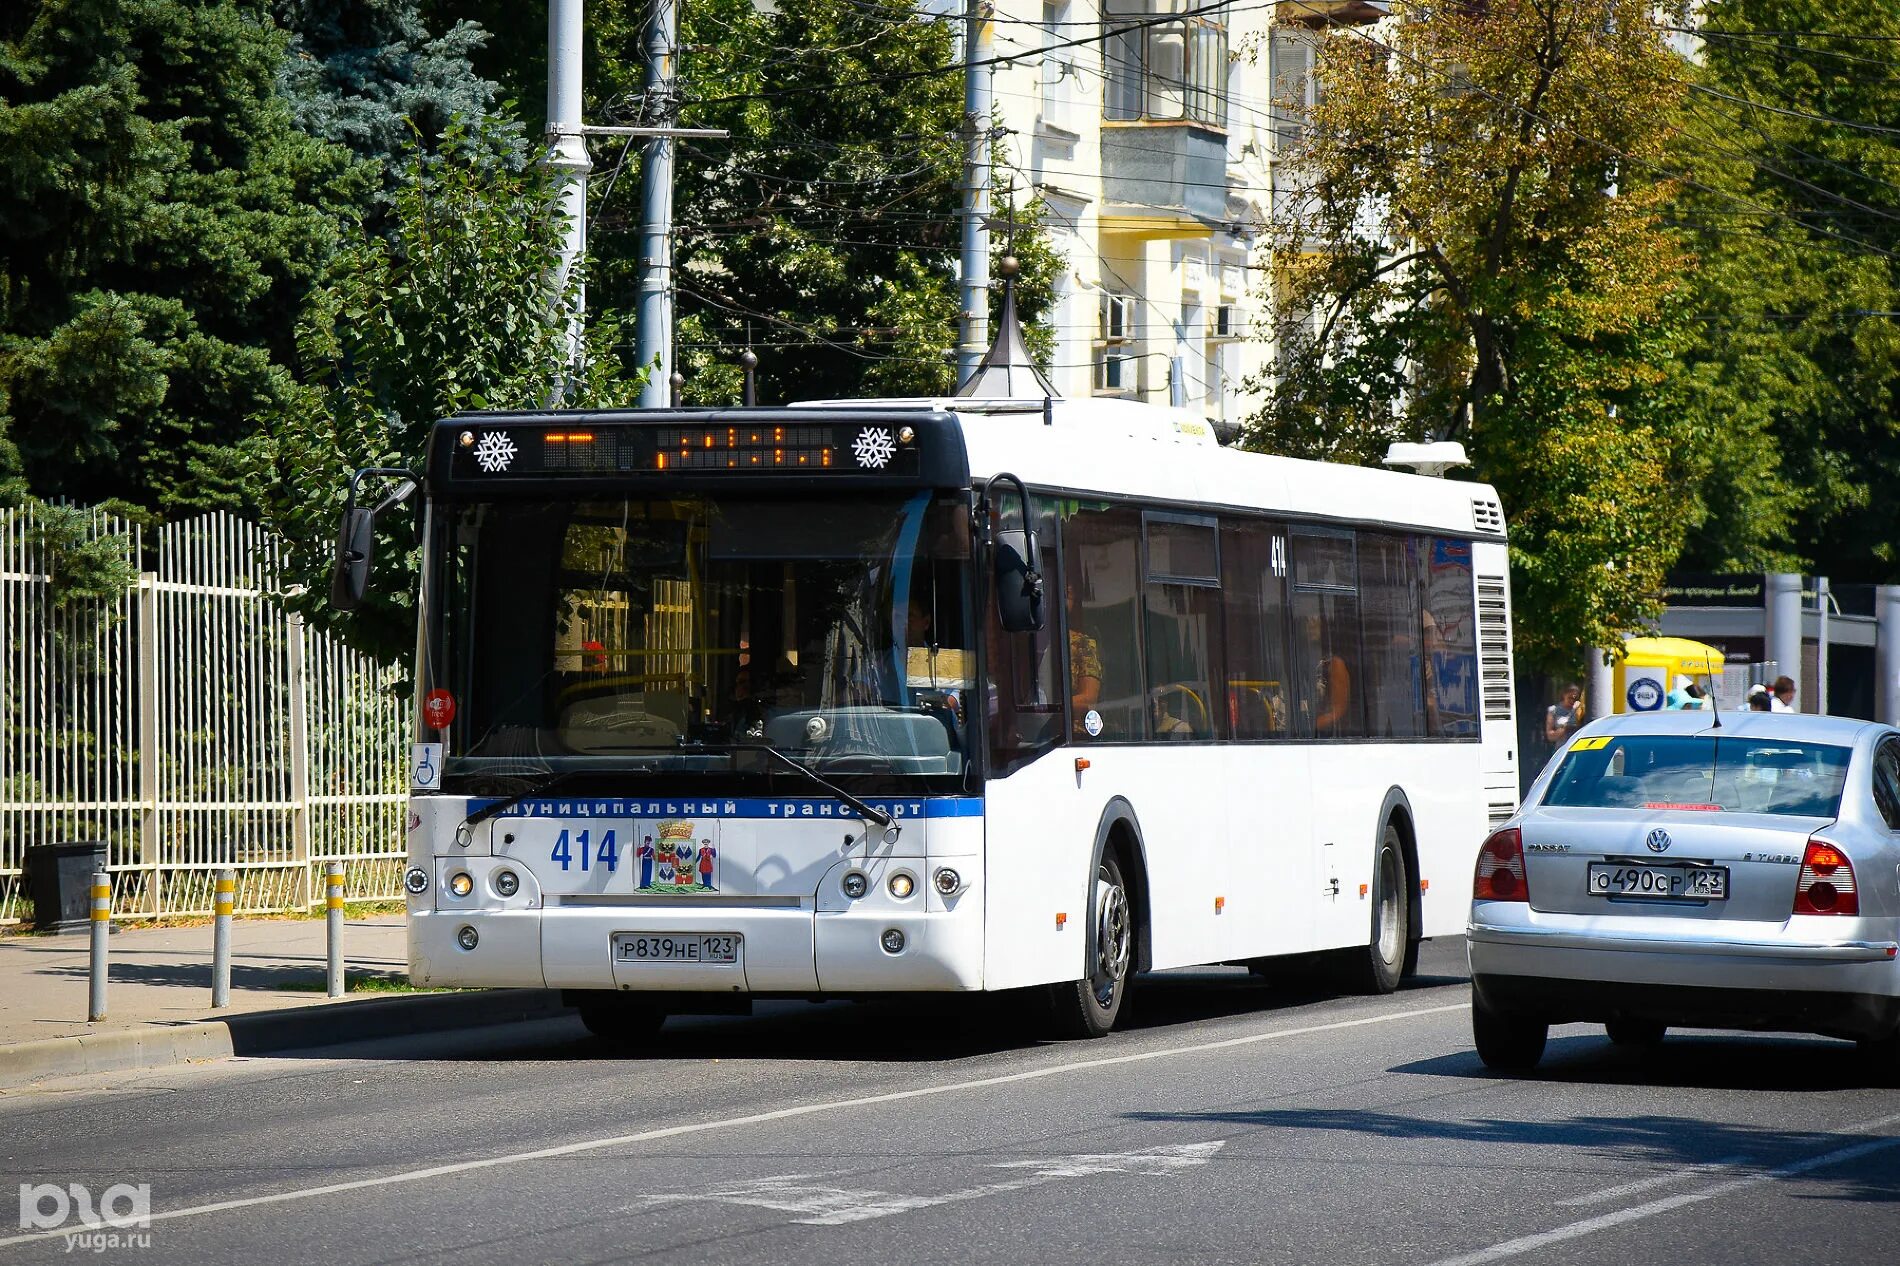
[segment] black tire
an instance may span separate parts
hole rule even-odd
[[[1379,995],[1395,992],[1410,965],[1416,967],[1416,945],[1411,924],[1410,884],[1403,844],[1396,822],[1386,823],[1374,868],[1371,888],[1372,922],[1367,947],[1345,951],[1338,958],[1341,985],[1354,992]]]
[[[1472,1026],[1474,1042],[1478,1055],[1487,1068],[1501,1072],[1522,1073],[1534,1069],[1542,1057],[1548,1038],[1548,1024],[1494,1010],[1474,991],[1472,1002]]]
[[[1859,1050],[1873,1084],[1884,1087],[1900,1087],[1900,1028],[1881,1039],[1863,1039],[1858,1044]]]
[[[667,1012],[652,1005],[603,990],[599,997],[591,997],[578,1002],[577,1007],[582,1022],[592,1034],[618,1049],[629,1051],[640,1049],[657,1035],[667,1017]]]
[[[1105,854],[1098,868],[1094,892],[1091,897],[1089,935],[1085,961],[1089,974],[1083,979],[1050,986],[1050,1015],[1052,1030],[1059,1036],[1085,1039],[1102,1037],[1113,1029],[1123,1013],[1132,967],[1136,931],[1133,910],[1119,863],[1112,854]]]
[[[1660,1022],[1624,1019],[1605,1023],[1606,1031],[1610,1041],[1617,1046],[1648,1050],[1661,1045],[1666,1032],[1666,1026]]]

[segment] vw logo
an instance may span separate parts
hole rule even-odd
[[[1660,853],[1667,851],[1670,847],[1672,842],[1669,833],[1664,829],[1659,827],[1650,831],[1646,837],[1645,843],[1648,849],[1653,852]]]

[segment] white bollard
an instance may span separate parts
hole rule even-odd
[[[328,997],[342,997],[345,991],[345,975],[342,948],[344,894],[344,868],[342,862],[330,862],[325,865],[327,943]]]
[[[212,996],[212,1009],[219,1009],[229,1006],[230,982],[230,939],[236,877],[235,870],[227,869],[219,871],[216,882],[214,910],[214,950]]]
[[[106,871],[93,872],[91,884],[90,974],[88,1022],[98,1022],[107,1019],[108,940],[110,933],[111,905],[110,876]]]

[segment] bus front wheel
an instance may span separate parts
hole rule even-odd
[[[1050,985],[1052,1018],[1056,1031],[1063,1036],[1088,1039],[1102,1036],[1114,1029],[1124,1007],[1131,969],[1135,933],[1133,912],[1121,867],[1112,853],[1103,855],[1095,880],[1086,962],[1089,973],[1081,980]]]

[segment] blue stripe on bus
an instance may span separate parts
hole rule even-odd
[[[562,818],[699,817],[783,820],[840,819],[859,820],[848,808],[833,799],[789,797],[719,799],[562,797],[525,799],[496,814],[498,818]],[[984,801],[982,797],[937,797],[896,798],[866,797],[863,802],[896,818],[955,818],[982,817]],[[496,802],[495,798],[470,800],[470,812]]]

